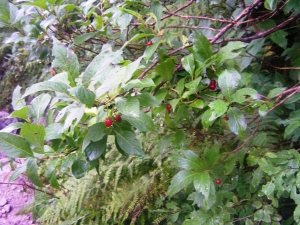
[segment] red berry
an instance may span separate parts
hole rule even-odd
[[[172,107],[169,103],[166,107],[166,109],[168,112],[169,115],[171,112]]]
[[[214,79],[210,81],[210,84],[214,84],[215,86],[216,82],[216,79],[215,81]]]
[[[120,115],[116,115],[115,119],[116,121],[117,122],[121,122],[122,120]]]
[[[105,121],[105,126],[108,127],[112,126],[113,123],[111,119],[109,118],[108,117]]]
[[[221,184],[221,180],[220,179],[216,179],[216,181],[215,181],[217,185],[220,185]]]
[[[209,89],[214,90],[216,89],[216,85],[214,84],[210,84],[209,87]]]
[[[151,46],[153,43],[154,42],[151,41],[147,42],[147,46]]]
[[[226,116],[225,119],[227,122],[229,119],[229,117]]]

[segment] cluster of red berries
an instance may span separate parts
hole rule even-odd
[[[215,90],[216,88],[216,81],[215,80],[211,80],[209,86],[210,91],[211,90]]]
[[[106,127],[111,127],[113,124],[113,122],[111,118],[107,118],[104,123]],[[115,118],[114,118],[116,122],[121,122],[122,120],[122,119],[120,115],[116,115]]]
[[[166,107],[166,109],[169,115],[171,112],[172,106],[169,104],[167,104]]]

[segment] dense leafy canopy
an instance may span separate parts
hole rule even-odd
[[[300,136],[299,35],[300,2],[296,0],[282,1],[265,0],[163,1],[97,1],[37,0],[15,1],[0,0],[0,28],[9,27],[14,31],[3,41],[11,45],[16,57],[26,51],[28,60],[40,60],[48,62],[46,77],[42,82],[33,83],[25,90],[18,86],[13,91],[11,117],[19,118],[20,122],[12,124],[0,131],[0,147],[8,156],[28,158],[22,167],[34,184],[40,187],[50,184],[54,188],[62,190],[70,172],[76,179],[84,179],[96,171],[99,178],[95,185],[98,194],[93,195],[101,204],[102,212],[97,204],[85,197],[89,205],[80,209],[82,214],[59,217],[52,221],[90,224],[132,224],[239,224],[290,224],[300,222],[300,202],[298,193],[300,188]],[[46,216],[49,211],[45,210],[38,213],[44,223],[49,225],[52,218]],[[291,203],[290,211],[287,215],[283,213],[286,202]],[[126,200],[118,202],[118,191],[127,196]],[[19,136],[8,133],[20,128]],[[12,177],[21,173],[18,169]]]

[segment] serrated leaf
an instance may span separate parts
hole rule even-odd
[[[209,198],[210,190],[211,179],[209,173],[207,172],[199,172],[198,171],[197,176],[194,177],[194,186],[196,191],[202,193],[205,197],[205,199],[207,199]]]
[[[176,66],[173,60],[174,59],[169,58],[168,59],[164,61],[159,63],[156,67],[155,69],[157,73],[163,77],[168,81],[172,81],[171,80],[173,76],[173,72]]]
[[[78,159],[72,164],[72,172],[75,178],[78,179],[84,177],[84,176],[86,173],[88,169],[88,165],[87,164],[84,160]]]
[[[79,71],[80,67],[77,56],[76,55],[73,51],[67,48],[61,43],[56,39],[54,37],[53,41],[53,45],[52,54],[55,58],[55,59],[52,66],[54,67],[58,67],[68,73],[68,79],[70,82],[70,86],[75,86],[75,80],[79,75]]]
[[[177,193],[182,189],[194,181],[195,177],[199,174],[198,173],[184,170],[178,173],[172,178],[170,186],[168,188],[167,194],[168,196],[172,196]]]
[[[179,167],[186,170],[192,170],[201,171],[203,168],[203,164],[201,159],[197,154],[190,150],[184,150],[180,152],[182,152],[183,156],[180,155],[179,152],[174,152],[176,153],[171,154],[172,163],[178,167]]]
[[[134,97],[130,97],[126,98],[122,97],[117,97],[115,100],[116,108],[117,106],[118,111],[124,115],[130,116],[133,117],[139,117],[140,107],[140,103],[138,99]]]
[[[275,188],[275,187],[274,183],[270,182],[268,182],[268,183],[262,186],[262,191],[269,199],[273,196]]]
[[[216,59],[218,63],[222,63],[223,61],[237,57],[237,56],[241,53],[236,51],[238,50],[245,47],[247,44],[243,42],[237,41],[233,41],[231,42],[230,42],[224,47],[216,54]]]
[[[254,213],[254,221],[263,221],[269,223],[271,222],[271,218],[269,213],[262,209],[259,210]]]
[[[247,126],[247,122],[245,117],[241,111],[238,108],[234,107],[229,109],[227,113],[228,117],[229,117],[229,121],[228,122],[230,130],[235,134],[238,134],[245,130],[246,130]]]
[[[182,59],[182,65],[187,72],[193,77],[195,68],[195,61],[194,56],[195,55],[191,54],[186,56]]]
[[[115,131],[116,133],[116,140],[120,148],[126,153],[130,155],[136,155],[142,157],[145,155],[142,149],[141,148],[140,142],[137,139],[134,133],[129,131],[125,131],[119,130],[120,131]]]
[[[281,88],[275,88],[270,91],[267,97],[268,98],[273,98],[277,96],[282,92],[287,89],[285,88],[287,87],[283,87]]]
[[[88,32],[90,33],[85,33],[74,38],[74,44],[78,44],[77,45],[81,44],[86,41],[96,36],[97,34],[97,32]]]
[[[95,95],[92,91],[88,91],[85,87],[81,86],[76,86],[76,87],[69,89],[69,91],[74,97],[78,98],[80,102],[84,104],[89,108],[91,108],[93,106],[95,99]]]
[[[27,96],[35,93],[41,91],[53,91],[58,92],[64,94],[69,97],[73,98],[68,91],[69,86],[63,83],[59,82],[45,81],[46,82],[42,82],[31,85],[31,87],[27,88],[25,92],[22,97],[23,98],[27,97]]]
[[[246,101],[247,100],[247,96],[249,96],[253,99],[255,100],[258,99],[259,95],[258,97],[258,92],[255,90],[251,88],[244,88],[237,90],[235,94],[233,96],[232,102],[242,103]]]
[[[145,50],[144,54],[143,55],[143,59],[147,62],[153,55],[157,49],[158,47],[161,43],[161,41],[157,41],[155,42],[150,46],[148,46]]]
[[[85,154],[88,160],[91,161],[99,159],[106,150],[107,146],[107,135],[106,135],[100,140],[95,142],[91,141],[87,147],[85,149]]]
[[[210,103],[209,106],[211,109],[212,114],[211,115],[209,119],[211,121],[212,121],[221,116],[227,111],[229,104],[229,103],[222,100],[218,100],[220,99],[216,100]]]
[[[228,101],[232,101],[234,92],[238,85],[238,81],[239,81],[241,77],[239,73],[235,70],[233,69],[229,69],[231,70],[224,70],[220,75],[218,79],[218,84],[220,88],[222,93],[226,98]]]
[[[45,140],[47,140],[60,139],[62,136],[63,126],[59,123],[54,123],[52,124],[51,124],[45,128],[46,136],[45,135]]]
[[[51,97],[49,94],[42,94],[38,96],[31,101],[31,106],[29,109],[30,114],[36,121],[37,122],[41,121],[40,120],[44,115],[46,109],[52,98]]]
[[[30,158],[27,160],[26,169],[26,175],[28,176],[32,183],[36,185],[36,186],[43,187],[43,185],[40,180],[37,170],[36,160],[34,158]]]
[[[202,62],[206,61],[208,59],[212,56],[212,46],[208,39],[201,33],[201,34],[194,33],[194,42],[193,49],[196,54],[196,57]]]
[[[156,18],[155,17],[156,21],[156,27],[160,27],[159,26],[161,19],[161,18],[163,14],[163,8],[162,4],[158,1],[156,1],[151,5],[150,9],[154,14]]]
[[[97,123],[92,126],[88,129],[88,132],[83,141],[82,150],[84,151],[88,145],[89,145],[91,141],[94,142],[100,141],[106,135],[105,130],[106,128],[103,122],[99,123]]]
[[[20,135],[27,140],[31,145],[35,146],[34,151],[38,153],[44,153],[44,146],[45,130],[44,125],[40,125],[27,123],[24,123],[23,127],[21,129]]]
[[[211,147],[206,149],[204,154],[205,164],[205,169],[207,169],[208,170],[213,168],[218,161],[220,157],[220,153],[219,150],[220,146],[216,144],[215,144]]]
[[[29,145],[22,137],[8,133],[6,133],[0,132],[0,148],[3,153],[10,157],[15,158],[25,158],[32,157],[33,155],[32,150],[31,150]]]
[[[152,79],[148,78],[145,78],[141,80],[139,79],[130,80],[123,88],[125,90],[129,90],[133,88],[140,88],[151,87],[155,86],[155,84]]]
[[[26,121],[29,121],[28,114],[28,106],[26,106],[24,107],[19,109],[12,112],[12,115],[11,113],[10,118],[18,118],[22,119]]]
[[[137,97],[139,101],[141,106],[146,106],[155,107],[159,106],[159,102],[156,98],[156,97],[151,94],[147,92],[144,92],[144,93],[136,95],[136,97]]]
[[[205,105],[204,101],[200,99],[197,99],[197,100],[190,104],[189,106],[196,108],[203,109]]]
[[[122,114],[122,119],[126,120],[127,121],[134,127],[140,131],[145,132],[150,130],[151,131],[155,131],[156,129],[156,128],[153,122],[151,117],[146,114],[147,113],[140,112],[139,115],[139,117],[134,117],[123,115]]]
[[[286,38],[286,37],[288,34],[288,33],[282,30],[279,30],[275,32],[270,35],[271,40],[284,49],[286,49],[287,43],[288,42]]]
[[[279,0],[265,0],[264,3],[265,8],[269,10],[275,10],[277,6],[277,1]]]
[[[272,166],[274,165],[269,164],[267,160],[264,158],[262,158],[258,160],[258,163],[260,167],[260,169],[269,175],[272,175],[278,173],[281,169],[282,168],[276,167]]]

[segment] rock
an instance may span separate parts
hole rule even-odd
[[[8,213],[9,213],[11,209],[11,206],[8,204],[6,204],[3,208],[7,214]]]
[[[0,130],[4,128],[8,125],[10,124],[19,121],[15,118],[7,118],[10,114],[4,111],[0,111]]]
[[[8,201],[4,198],[0,198],[0,206],[4,206],[7,202]]]

